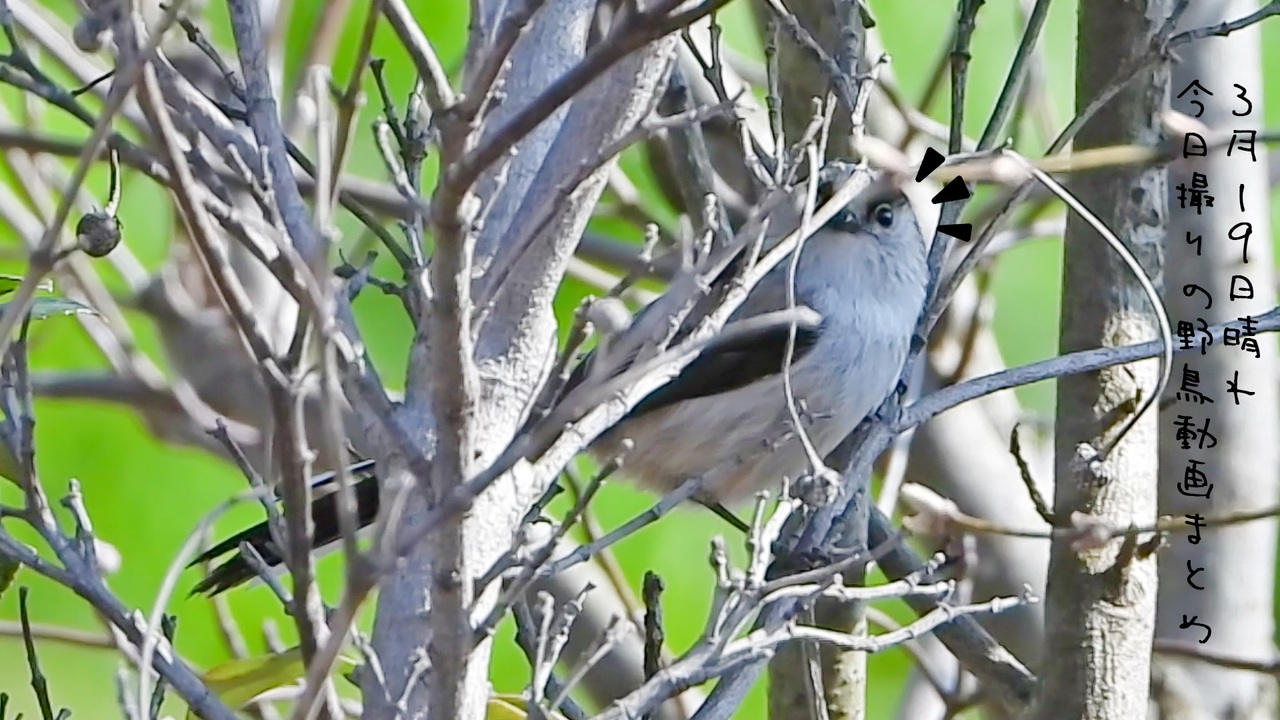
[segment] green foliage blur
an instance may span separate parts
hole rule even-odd
[[[149,612],[171,560],[204,513],[246,485],[234,467],[200,452],[156,441],[136,414],[119,406],[67,401],[38,401],[38,469],[49,494],[59,498],[71,478],[79,478],[98,535],[121,551],[124,565],[109,583],[127,605]],[[677,654],[696,640],[706,621],[712,586],[707,541],[727,528],[709,513],[685,509],[618,546],[617,559],[635,589],[647,569],[657,571],[664,580],[668,643]],[[1049,237],[1008,252],[993,274],[997,308],[994,324],[1008,363],[1015,364],[1051,356],[1056,347],[1061,242]],[[947,52],[948,26],[956,5],[952,0],[871,1],[896,74],[909,100],[921,97],[933,66]],[[114,679],[120,660],[113,652],[44,640],[37,643],[55,707],[68,706],[77,718],[119,718]],[[982,10],[975,38],[965,130],[976,136],[998,93],[1021,31],[1017,0],[990,0]],[[149,268],[156,268],[166,254],[175,217],[167,193],[138,172],[125,171],[121,212],[128,244]],[[394,387],[402,383],[411,330],[396,300],[365,291],[355,307],[381,376]],[[230,657],[209,601],[184,597],[197,574],[185,572],[167,610],[178,617],[177,647],[197,667],[208,668]],[[33,334],[32,367],[42,371],[93,370],[107,366],[74,318],[59,318],[43,322]],[[1073,101],[1075,2],[1054,5],[1043,40],[1050,60],[1045,69],[1056,115],[1055,133],[1069,119]],[[17,620],[17,592],[11,590],[0,601],[0,689],[11,693],[10,711],[37,717],[22,646],[8,622]],[[37,623],[102,632],[88,606],[63,589],[23,569],[16,583],[30,586],[33,617]],[[465,0],[437,0],[416,5],[422,25],[453,77],[460,67],[467,24]],[[230,607],[254,651],[263,651],[262,623],[272,622],[287,645],[293,642],[292,627],[268,590],[259,586],[230,593]],[[892,651],[872,657],[869,718],[891,717],[909,666],[905,653]],[[288,32],[285,87],[295,84],[310,39],[327,3],[295,0]],[[376,178],[384,177],[368,128],[381,107],[371,78],[348,171]],[[497,691],[518,692],[529,672],[506,623],[497,637],[492,680]],[[654,497],[618,484],[606,486],[594,506],[603,527],[613,527],[648,507]],[[384,22],[376,34],[373,56],[385,58],[387,79],[398,102],[406,96],[413,80],[412,66]],[[739,0],[720,16],[730,41],[740,51],[760,56],[748,6]],[[335,80],[346,84],[368,2],[355,3],[333,64]],[[89,131],[60,110],[42,109],[46,131],[60,138],[83,139]],[[0,272],[20,272],[20,242],[12,228],[0,225]],[[237,506],[215,525],[222,535],[262,519],[257,505]],[[232,48],[224,3],[213,1],[206,10],[213,39],[223,47]],[[649,203],[660,205],[638,149],[623,158]],[[337,602],[342,561],[333,556],[320,563],[320,577],[327,599]],[[1052,413],[1052,386],[1044,383],[1019,391],[1023,400],[1038,413]],[[135,317],[131,322],[142,348],[163,364],[159,343],[149,325]],[[1019,148],[1036,155],[1051,141],[1025,122],[1017,134]],[[1280,67],[1280,23],[1265,24],[1265,64]],[[563,289],[557,308],[566,318],[588,288],[570,280]],[[764,718],[764,686],[759,684],[739,718]],[[6,86],[0,95],[12,116],[20,118],[25,99]],[[347,216],[341,224],[344,248],[363,242],[358,226]],[[63,19],[74,19],[71,0],[46,0],[45,4]],[[926,112],[946,122],[946,91]],[[1280,97],[1280,73],[1269,73],[1265,96]],[[87,186],[105,192],[106,168],[97,168]],[[0,501],[20,502],[14,487],[0,483]],[[3,183],[22,184],[7,165],[0,165]],[[181,718],[186,707],[171,697],[166,711]],[[1280,103],[1272,103],[1269,126],[1280,120]],[[107,270],[108,286],[122,290],[123,284]],[[634,232],[600,222],[605,232]],[[899,619],[908,617],[904,607],[888,607]],[[377,268],[390,276],[393,267],[383,259]]]

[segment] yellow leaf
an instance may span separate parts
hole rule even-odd
[[[208,670],[202,677],[207,687],[213,692],[229,707],[236,709],[244,708],[254,698],[270,690],[295,683],[305,677],[305,668],[299,647],[280,653],[270,653],[253,657],[232,659]],[[340,672],[353,670],[357,662],[344,656],[339,656],[335,669]],[[188,710],[187,720],[194,720],[195,716]]]
[[[11,585],[18,571],[22,565],[16,561],[9,560],[8,558],[0,558],[0,595],[2,595]]]
[[[506,701],[498,697],[492,697],[488,700],[486,714],[486,720],[523,720],[527,718],[527,714],[522,707]]]
[[[490,697],[487,704],[486,720],[525,720],[528,716],[527,708],[528,704],[524,696],[513,694],[495,694]],[[568,720],[562,713],[551,713],[547,715],[549,720]]]

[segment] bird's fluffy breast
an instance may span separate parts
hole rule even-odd
[[[689,478],[706,474],[703,491],[724,503],[740,502],[762,489],[778,487],[784,475],[793,479],[810,470],[807,452],[794,435],[781,373],[727,393],[689,400],[628,420],[602,437],[591,450],[601,460],[616,455],[623,438],[630,438],[635,446],[624,455],[622,472],[646,488],[663,493],[672,491]],[[791,368],[792,391],[798,403],[803,403],[802,425],[819,456],[829,453],[892,389],[910,337],[878,327],[849,327],[836,323],[827,325],[815,346]],[[896,363],[875,363],[869,372],[862,361],[868,353],[884,358],[896,358]]]

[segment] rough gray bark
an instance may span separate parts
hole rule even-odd
[[[1036,715],[1043,720],[1073,718],[1133,719],[1145,715],[1157,579],[1155,554],[1118,539],[1096,549],[1075,549],[1068,538],[1058,537],[1052,543],[1046,594],[1047,638],[1041,676],[1044,683]],[[1149,411],[1109,453],[1118,433],[1158,382],[1158,363],[1147,361],[1058,380],[1054,512],[1060,519],[1084,512],[1119,525],[1148,523],[1155,519],[1157,490],[1157,413]],[[1082,218],[1073,214],[1067,223],[1059,352],[1149,340],[1156,336],[1155,315],[1137,280],[1116,254]],[[1165,169],[1081,174],[1071,185],[1073,192],[1121,239],[1159,288],[1166,217]],[[1079,9],[1076,90],[1077,105],[1084,106],[1109,84],[1118,64],[1143,51],[1172,9],[1173,2],[1154,0],[1119,4],[1109,0],[1084,0]],[[1141,75],[1088,123],[1077,137],[1076,150],[1128,143],[1151,145],[1160,140],[1160,117],[1168,103],[1168,69],[1161,65]]]
[[[1222,515],[1250,508],[1275,506],[1280,498],[1276,371],[1275,343],[1262,342],[1260,359],[1219,344],[1185,360],[1188,368],[1199,373],[1200,388],[1215,401],[1209,405],[1176,400],[1184,364],[1176,363],[1166,401],[1173,403],[1161,414],[1160,512],[1178,517],[1188,513]],[[1265,148],[1254,164],[1238,149],[1227,158],[1226,148],[1170,166],[1166,296],[1172,320],[1222,322],[1267,311],[1273,301],[1271,290],[1255,292],[1256,299],[1230,301],[1233,274],[1246,275],[1257,289],[1275,287]],[[1213,629],[1205,650],[1243,659],[1269,660],[1277,653],[1272,640],[1277,529],[1273,519],[1227,527],[1204,534],[1199,544],[1191,544],[1185,535],[1172,537],[1161,564],[1157,639],[1194,644],[1202,638],[1199,629],[1179,629],[1183,615],[1194,616]],[[1194,116],[1198,111],[1189,101],[1198,99],[1205,109],[1199,121],[1216,130],[1262,129],[1264,99],[1259,27],[1220,38],[1209,38],[1181,49],[1171,77],[1174,96],[1196,80],[1214,95],[1171,100],[1173,109]],[[1158,657],[1167,680],[1153,699],[1158,717],[1192,720],[1272,718],[1277,713],[1275,682],[1264,675],[1182,658]],[[1192,3],[1178,25],[1183,30],[1242,17],[1259,6],[1252,0],[1219,0]],[[1215,448],[1184,450],[1173,431],[1179,415],[1189,415],[1198,424],[1207,421],[1218,442]],[[1201,213],[1179,207],[1177,185],[1191,186],[1193,171],[1204,174],[1217,201]],[[1203,461],[1214,485],[1210,499],[1184,497],[1177,489],[1190,458]],[[1247,266],[1242,260],[1242,244],[1227,238],[1228,229],[1241,220],[1253,224]],[[1232,116],[1246,109],[1233,84],[1245,87],[1254,109],[1249,117]],[[1240,396],[1239,406],[1226,391],[1232,380],[1256,395]],[[1184,295],[1183,287],[1195,283],[1213,296],[1209,309],[1203,294]],[[1188,585],[1188,567],[1205,568],[1192,580],[1202,591]],[[1244,184],[1244,212],[1239,208],[1238,184]],[[1184,239],[1201,236],[1200,251]]]
[[[431,205],[438,247],[431,280],[435,286],[430,337],[421,332],[413,350],[405,402],[399,418],[411,435],[434,444],[429,493],[413,493],[406,504],[404,534],[415,538],[429,511],[476,470],[493,461],[511,439],[548,370],[556,345],[556,323],[551,303],[568,260],[601,191],[610,161],[566,198],[562,187],[605,146],[648,114],[668,66],[675,38],[669,37],[629,56],[548,116],[494,167],[484,169],[475,192],[484,216],[470,208],[465,177],[466,129],[455,124],[442,130],[442,154],[457,163],[444,178]],[[474,583],[510,545],[511,531],[550,478],[537,483],[514,471],[478,495],[468,513],[449,517],[419,542],[383,583],[373,639],[391,693],[366,680],[367,717],[443,717],[482,718],[488,693],[489,641],[471,636],[472,620],[486,615],[497,597],[497,585],[478,597]],[[502,91],[508,99],[488,117],[481,147],[587,57],[587,36],[595,4],[550,3],[535,13],[511,53]],[[465,75],[475,79],[492,60],[488,40],[509,16],[525,10],[498,3],[480,6],[474,18]],[[517,259],[520,272],[510,275],[496,294],[472,269],[491,272]],[[472,291],[486,318],[470,353],[470,341],[452,347],[459,337],[469,337],[477,306],[471,304]],[[541,232],[526,238],[522,235],[533,218],[553,210]]]
[[[475,456],[465,459],[478,468],[493,460],[512,438],[529,400],[544,378],[556,344],[556,322],[551,305],[560,277],[604,184],[604,170],[583,185],[542,234],[532,240],[521,260],[521,272],[507,283],[475,345],[480,387],[473,414],[466,418]],[[506,549],[523,512],[546,487],[532,487],[511,474],[477,498],[473,510],[423,539],[382,583],[373,639],[394,698],[400,697],[424,649],[432,646],[431,626],[440,627],[436,599],[461,592],[462,602],[450,601],[448,605],[471,610],[453,620],[469,623],[470,617],[482,616],[496,598],[496,585],[483,598],[472,597],[470,586]],[[632,55],[581,93],[569,107],[554,114],[520,144],[501,184],[493,173],[479,185],[482,200],[490,201],[498,191],[475,247],[475,267],[485,268],[510,251],[518,217],[530,217],[557,200],[557,189],[594,151],[639,121],[650,108],[674,46],[670,37]],[[534,19],[513,52],[507,90],[511,97],[534,97],[584,55],[586,35],[594,3],[549,3]],[[436,650],[431,659],[451,657],[466,668],[433,666],[408,693],[409,717],[482,718],[488,693],[489,642],[485,640],[474,651],[468,646]],[[420,342],[414,354],[402,419],[424,437],[433,437],[438,419],[427,414],[433,379]],[[428,690],[441,672],[453,674],[458,703],[453,708],[426,705]],[[387,701],[380,688],[365,687],[367,718],[399,717],[395,703]],[[429,505],[425,496],[414,493],[406,507],[406,518],[423,517]],[[452,533],[457,552],[452,568],[440,555],[440,537]],[[498,126],[521,106],[511,102],[501,107],[490,122]],[[484,11],[492,24],[503,5],[497,4]],[[414,533],[412,519],[404,530]]]

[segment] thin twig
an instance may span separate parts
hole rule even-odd
[[[29,588],[22,586],[19,590],[19,608],[23,639],[31,677],[31,685],[37,701],[43,720],[55,720],[52,704],[49,694],[47,681],[41,670],[31,629],[28,610],[28,600]],[[64,708],[58,712],[56,719],[60,720],[71,713]]]

